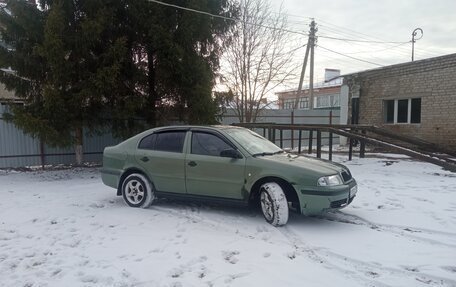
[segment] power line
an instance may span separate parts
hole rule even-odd
[[[409,41],[405,42],[391,41],[384,41],[366,40],[361,40],[355,39],[341,38],[323,35],[319,35],[318,37],[323,38],[334,40],[344,41],[351,42],[370,43],[390,44],[405,44],[411,42]]]
[[[406,44],[411,43],[409,42],[406,42],[393,46],[382,49],[372,51],[372,50],[359,51],[355,52],[347,53],[346,54],[350,55],[354,54],[371,53],[376,53],[385,51],[397,48]]]
[[[252,23],[239,19],[218,15],[203,11],[177,5],[171,4],[156,0],[149,0],[147,1],[162,5],[192,12],[216,18],[237,22],[241,22],[248,25],[257,26],[269,29],[282,31],[305,36],[308,36],[308,34],[301,32],[296,31],[283,28],[274,27],[266,25],[256,23]]]
[[[237,22],[242,22],[249,25],[258,26],[274,30],[278,30],[301,35],[306,36],[310,36],[306,33],[297,31],[283,28],[279,28],[261,24],[248,22],[243,20],[220,15],[218,15],[203,11],[186,7],[173,4],[167,3],[157,0],[148,0],[151,2],[162,5],[192,12],[197,13],[216,18]],[[318,37],[330,39],[334,40],[356,42],[372,43],[395,44],[402,44],[407,42],[387,41],[365,40],[352,39],[333,37],[334,36],[319,35]],[[283,15],[297,17],[299,16],[283,13]]]
[[[342,27],[325,21],[319,19],[318,21],[324,23],[324,25],[320,25],[320,27],[322,27],[331,31],[335,31],[335,32],[344,34],[370,40],[373,39],[377,40],[380,42],[385,42],[383,39],[369,35],[349,29],[349,28]],[[406,56],[410,56],[410,50],[404,47],[399,47],[403,45],[399,45],[397,48],[397,52],[398,52]],[[434,56],[437,54],[434,52],[425,51],[425,53],[429,56]],[[332,26],[334,27],[328,27],[328,25]],[[412,41],[410,41],[406,43],[410,43]],[[358,36],[361,35],[363,36]]]
[[[309,36],[309,34],[293,30],[282,28],[265,25],[256,23],[252,23],[244,20],[220,15],[213,14],[208,12],[190,8],[173,4],[167,3],[157,0],[147,0],[150,2],[174,8],[204,15],[215,18],[217,18],[236,22],[240,22],[248,25],[257,26],[269,29],[282,31],[304,36]],[[405,44],[410,43],[410,41],[405,42],[391,41],[384,41],[366,34],[361,33],[350,29],[335,25],[325,21],[319,20],[320,21],[334,27],[339,27],[330,29],[328,30],[335,30],[333,29],[351,31],[351,34],[357,33],[356,38],[359,35],[367,36],[369,38],[363,37],[359,37],[362,39],[345,38],[335,37],[328,35],[321,35],[317,36],[325,39],[349,42],[371,44],[399,44],[399,45],[387,48],[383,50],[398,48]],[[383,66],[383,65],[369,61],[350,56],[321,46],[319,47],[330,52],[349,58],[359,61],[379,66]],[[295,15],[285,13],[281,13],[286,16],[297,17],[305,19],[312,19],[312,18]],[[350,35],[348,32],[342,32],[345,34]],[[375,39],[377,40],[370,40]]]
[[[376,63],[361,59],[354,57],[341,53],[335,51],[321,46],[322,45],[317,46],[319,47],[330,52],[346,57],[359,61],[375,65],[382,67],[385,66],[377,63]]]

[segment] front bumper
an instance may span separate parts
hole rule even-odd
[[[356,195],[357,189],[357,182],[353,179],[343,185],[327,187],[311,187],[295,185],[294,187],[299,197],[301,213],[305,215],[317,215],[329,210],[340,209],[349,205],[353,200]]]

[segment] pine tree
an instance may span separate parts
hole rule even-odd
[[[1,12],[2,36],[5,44],[13,49],[1,49],[0,64],[11,67],[13,74],[4,73],[0,76],[0,80],[25,100],[25,106],[14,108],[11,118],[14,123],[29,133],[52,145],[63,146],[74,144],[76,149],[76,163],[81,164],[82,157],[83,127],[90,132],[99,132],[110,123],[104,120],[120,98],[127,98],[133,89],[129,84],[127,70],[132,61],[125,33],[117,24],[122,23],[126,5],[120,1],[71,1],[58,0],[50,2],[44,1],[40,4],[47,9],[42,11],[34,5],[19,1],[9,3],[6,11]]]
[[[218,59],[223,47],[223,38],[234,22],[145,1],[118,0],[39,0],[40,9],[30,2],[15,0],[7,3],[7,8],[0,11],[0,29],[3,43],[0,47],[0,66],[9,70],[0,72],[0,81],[24,100],[24,106],[14,108],[9,118],[19,127],[50,145],[64,146],[75,145],[78,165],[82,162],[82,147],[84,131],[97,133],[109,128],[118,136],[125,137],[142,128],[136,120],[143,117],[149,126],[156,126],[164,111],[170,108],[184,120],[190,123],[214,123],[217,107],[211,95],[214,73],[219,67]],[[226,0],[175,0],[167,2],[215,14],[230,16],[236,8]]]
[[[128,12],[135,35],[134,44],[144,75],[143,81],[139,83],[146,95],[147,108],[142,114],[152,126],[156,124],[157,114],[164,105],[171,104],[181,119],[190,123],[203,124],[214,123],[217,110],[217,106],[212,96],[212,90],[214,83],[214,74],[220,65],[218,60],[223,48],[224,36],[232,26],[234,22],[172,7],[169,7],[152,2],[132,1],[129,6]],[[231,16],[236,12],[236,8],[231,2],[224,0],[202,0],[198,1],[190,0],[165,1],[165,2],[210,13],[216,15]]]

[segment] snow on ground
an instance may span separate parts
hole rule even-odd
[[[433,165],[400,158],[365,158],[346,162],[359,183],[359,192],[352,204],[345,209],[316,218],[292,215],[287,226],[276,229],[265,222],[258,210],[161,200],[146,210],[129,208],[115,194],[115,190],[102,185],[97,168],[52,171],[14,172],[0,171],[0,286],[351,286],[456,286],[456,174],[445,171]]]

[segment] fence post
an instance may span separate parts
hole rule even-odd
[[[317,130],[317,158],[321,158],[321,131],[319,130]]]
[[[44,144],[41,139],[39,140],[40,146],[40,158],[41,164],[43,171],[45,168],[45,157]]]
[[[280,148],[283,148],[283,129],[278,130],[280,131]]]
[[[308,148],[308,154],[311,154],[312,152],[312,148],[313,134],[313,130],[310,130],[309,133]]]
[[[291,133],[291,148],[293,151],[294,145],[294,131],[292,128]],[[291,125],[294,125],[294,110],[292,110],[291,113]]]
[[[333,133],[331,132],[329,132],[329,159],[331,162],[332,158],[332,151],[333,137]]]
[[[349,161],[353,160],[352,159],[353,146],[353,142],[352,138],[349,138]]]
[[[302,141],[302,129],[299,129],[299,134],[298,147],[298,151],[299,155],[301,153]]]
[[[364,140],[360,140],[360,158],[364,158],[365,156],[365,142]],[[367,133],[366,132],[365,130],[362,130],[362,133],[363,135]]]

